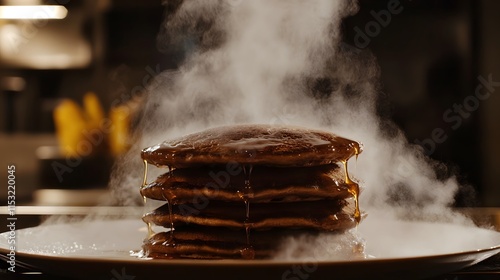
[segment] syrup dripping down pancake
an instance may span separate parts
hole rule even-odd
[[[208,227],[222,227],[239,229],[243,229],[248,226],[253,230],[259,229],[282,228],[304,228],[327,231],[343,231],[354,227],[357,223],[352,215],[347,213],[342,210],[347,203],[345,200],[323,200],[321,201],[282,203],[253,203],[251,207],[251,217],[247,220],[241,203],[229,203],[217,201],[211,201],[205,205],[192,205],[188,204],[174,205],[172,208],[172,215],[170,215],[168,206],[165,205],[145,215],[142,219],[147,223],[152,223],[169,228],[173,222],[174,229],[187,225],[196,225]]]
[[[188,167],[210,164],[225,164],[229,162],[234,162],[257,165],[286,166],[312,166],[332,164],[345,161],[361,152],[362,148],[359,143],[327,132],[298,127],[265,125],[237,125],[212,128],[201,132],[191,134],[144,149],[141,154],[142,158],[151,164],[158,166],[168,166],[177,168]]]
[[[324,166],[283,168],[279,167],[255,166],[252,171],[251,178],[253,194],[249,201],[254,202],[278,202],[327,199],[338,199],[351,197],[344,176],[343,170],[337,165],[322,165]],[[230,167],[218,165],[220,166],[207,166],[196,168],[175,169],[160,176],[154,181],[141,189],[141,194],[146,197],[158,200],[167,200],[172,204],[188,203],[200,197],[204,197],[208,199],[228,201],[241,201],[240,193],[244,190],[246,177],[241,166],[237,165]]]
[[[140,191],[144,198],[166,201],[164,205],[142,217],[150,229],[152,224],[165,227],[165,232],[156,233],[150,232],[142,248],[147,256],[155,258],[238,258],[251,259],[271,256],[282,237],[307,232],[311,234],[319,232],[337,234],[355,227],[361,220],[358,201],[359,185],[350,179],[347,168],[348,159],[359,154],[362,148],[357,142],[323,131],[296,127],[264,125],[236,125],[209,129],[143,149],[141,155],[145,164],[144,181]],[[149,184],[146,182],[148,164],[168,167],[168,171]]]
[[[148,256],[155,258],[196,258],[209,259],[232,258],[241,258],[242,253],[247,247],[247,241],[244,230],[234,230],[215,228],[210,228],[191,226],[175,229],[175,235],[168,232],[160,232],[145,240],[143,245],[144,251]],[[280,245],[280,241],[288,237],[304,235],[314,235],[320,232],[308,230],[271,229],[273,230],[256,231],[252,233],[249,241],[252,245],[255,256],[258,259],[271,257]]]

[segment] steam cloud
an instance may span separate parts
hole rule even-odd
[[[147,96],[133,147],[117,167],[112,177],[111,186],[119,203],[128,205],[140,202],[138,190],[142,180],[142,163],[139,157],[140,150],[168,139],[214,126],[239,123],[284,123],[324,129],[345,137],[362,142],[365,148],[358,160],[349,161],[351,174],[360,182],[363,190],[360,200],[362,209],[370,214],[384,208],[385,215],[391,214],[403,218],[418,218],[434,221],[467,222],[464,218],[448,209],[459,186],[454,178],[438,178],[435,170],[438,164],[429,160],[418,147],[409,144],[402,132],[387,120],[377,116],[377,92],[378,70],[374,58],[364,52],[355,52],[341,47],[340,23],[343,18],[356,12],[358,8],[356,3],[351,1],[311,0],[272,0],[232,1],[204,0],[200,1],[168,1],[167,7],[170,12],[163,23],[159,38],[160,47],[182,43],[190,53],[178,71],[164,72],[157,77]]]

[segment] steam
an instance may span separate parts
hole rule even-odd
[[[115,192],[116,203],[128,205],[140,203],[138,189],[142,180],[142,164],[139,158],[139,150],[168,139],[214,126],[239,123],[283,123],[324,129],[364,143],[364,150],[358,159],[349,162],[351,172],[363,188],[360,200],[362,209],[368,213],[368,219],[373,218],[370,213],[378,213],[381,208],[384,214],[402,218],[467,223],[467,219],[448,209],[454,203],[454,195],[459,187],[455,178],[438,178],[435,170],[441,166],[426,157],[418,146],[409,144],[402,132],[389,121],[377,116],[377,91],[378,69],[374,58],[364,52],[352,51],[341,47],[340,25],[343,18],[357,12],[357,3],[350,1],[313,0],[272,0],[232,1],[205,0],[201,1],[169,1],[168,8],[171,12],[166,18],[159,37],[159,45],[163,48],[172,44],[182,44],[190,53],[178,71],[164,72],[157,77],[146,98],[134,145],[112,174],[111,187]]]

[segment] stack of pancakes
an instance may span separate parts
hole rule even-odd
[[[167,172],[148,184],[144,181],[141,193],[144,197],[168,202],[163,206],[143,216],[145,223],[163,226],[166,231],[150,235],[145,241],[143,247],[146,256],[157,258],[264,258],[272,255],[282,238],[305,233],[341,232],[356,226],[360,218],[358,203],[359,186],[348,178],[347,160],[361,152],[361,147],[358,143],[327,132],[297,127],[264,125],[237,125],[213,128],[159,144],[142,150],[142,157],[145,163],[168,168]]]

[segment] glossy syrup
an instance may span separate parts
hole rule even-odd
[[[142,181],[141,191],[147,184],[147,180],[148,168],[148,164],[146,160],[143,160],[144,166],[143,183]],[[145,197],[144,195],[142,196],[144,205],[146,205],[147,201],[146,195]]]
[[[251,174],[253,169],[253,165],[244,165],[243,168],[244,176],[245,176],[243,189],[237,192],[243,201],[245,205],[245,218],[244,222],[246,238],[246,247],[240,251],[242,258],[247,259],[253,259],[255,256],[255,252],[251,244],[250,239],[250,233],[252,225],[250,221],[250,201],[254,196],[254,194],[251,183]]]
[[[354,217],[357,224],[359,224],[360,220],[361,220],[361,216],[359,208],[359,194],[360,188],[359,190],[359,185],[350,179],[348,171],[348,167],[347,160],[343,160],[342,163],[344,167],[345,173],[345,181],[348,186],[348,192],[353,196],[355,204]]]
[[[165,190],[162,186],[162,195],[164,199],[167,203],[169,215],[169,222],[170,226],[169,230],[170,234],[170,240],[173,240],[174,238],[173,233],[174,235],[174,231],[173,216],[172,204],[171,200],[166,197],[165,196]]]
[[[165,190],[162,186],[162,195],[164,199],[167,203],[169,214],[169,221],[170,225],[169,232],[169,238],[161,244],[163,245],[161,246],[171,247],[175,247],[176,243],[174,235],[174,231],[173,216],[172,205],[171,200],[165,197]],[[164,258],[172,259],[177,257],[173,255],[169,255],[165,254]],[[169,174],[172,169],[170,167],[169,169]]]
[[[165,196],[165,191],[162,187],[162,192],[163,198],[164,198],[168,205],[169,212],[170,226],[170,232],[171,238],[173,241],[173,226],[172,211],[172,207],[170,202]],[[144,169],[143,180],[141,188],[142,189],[147,186],[148,166],[148,162],[145,160],[143,160],[144,165]],[[151,238],[155,233],[152,227],[152,223],[151,222],[147,222],[147,239]],[[147,197],[143,195],[143,200],[145,206],[147,202]],[[171,168],[167,166],[168,172],[171,173]]]
[[[174,196],[169,193],[167,194],[166,190],[162,187],[161,190],[162,195],[167,204],[169,215],[169,221],[170,225],[169,232],[169,239],[162,244],[164,246],[171,247],[175,247],[176,245],[174,234],[173,213],[173,200]],[[169,177],[169,178],[173,176],[173,172],[174,168],[170,166],[166,166],[167,170],[168,169],[167,173]],[[167,258],[176,258],[173,256],[167,256]]]
[[[141,191],[145,186],[146,188],[147,182],[148,166],[148,162],[145,160],[143,160],[144,166],[143,181],[141,187]],[[152,229],[152,224],[149,222],[147,222],[147,239],[151,238],[155,233],[154,232]],[[148,204],[147,203],[147,197],[143,195],[143,197],[142,195],[144,205]]]

